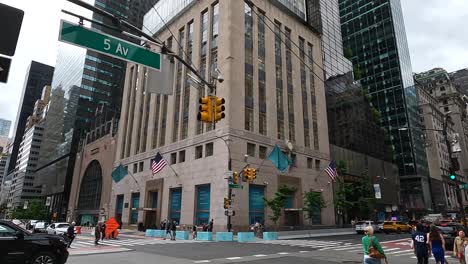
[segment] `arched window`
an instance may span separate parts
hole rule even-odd
[[[99,209],[101,196],[102,182],[102,171],[100,163],[96,159],[88,165],[83,178],[81,184],[79,195],[78,210],[90,210]]]

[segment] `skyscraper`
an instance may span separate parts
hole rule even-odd
[[[53,89],[61,89],[64,93],[64,98],[60,98],[55,104],[55,110],[62,108],[63,116],[56,115],[48,120],[51,125],[46,124],[43,142],[47,142],[47,147],[43,149],[37,170],[38,175],[36,184],[42,186],[42,194],[50,199],[49,213],[59,219],[64,219],[66,214],[66,207],[68,200],[79,139],[92,127],[96,109],[104,104],[116,113],[120,112],[123,84],[125,74],[126,62],[118,59],[66,44],[60,43],[55,72],[52,84]],[[143,16],[155,1],[141,0],[137,1],[119,0],[89,0],[88,2],[100,8],[116,15],[138,27],[142,26]],[[92,24],[91,28],[135,42],[135,39],[131,39],[109,29]],[[112,25],[112,21],[97,14],[93,14],[93,19]],[[78,13],[85,15],[91,12],[81,9]],[[77,6],[70,6],[67,10]]]
[[[15,129],[13,134],[14,138],[12,153],[8,165],[8,172],[12,171],[15,168],[21,141],[23,137],[25,130],[27,119],[33,112],[35,103],[41,97],[44,86],[52,84],[52,78],[54,70],[54,67],[37,62],[32,61],[27,71],[24,86],[21,97],[15,124]]]
[[[11,121],[10,120],[2,119],[0,117],[0,136],[4,136],[8,137],[9,135],[11,125]]]
[[[421,135],[421,122],[418,112],[416,94],[413,82],[411,66],[400,0],[373,0],[367,1],[339,0],[339,5],[344,49],[353,63],[355,79],[360,81],[363,87],[370,95],[372,106],[381,112],[380,125],[386,129],[389,135],[389,143],[392,147],[393,157],[399,168],[401,187],[401,201],[404,208],[413,211],[423,211],[432,208],[432,204],[428,181],[429,177],[426,158]]]

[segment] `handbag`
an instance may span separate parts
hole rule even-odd
[[[368,248],[369,256],[369,257],[379,259],[384,259],[385,257],[384,255],[380,253],[377,249],[373,247],[372,242],[372,237],[370,237],[370,243]]]

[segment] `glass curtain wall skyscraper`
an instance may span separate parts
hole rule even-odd
[[[421,123],[418,112],[416,94],[412,78],[412,72],[400,0],[339,0],[339,5],[344,49],[348,50],[348,54],[354,66],[354,77],[361,82],[363,88],[371,97],[371,105],[381,113],[380,125],[387,130],[394,160],[398,164],[401,184],[401,196],[402,206],[410,211],[420,211],[433,209],[429,187],[429,176],[422,138]]]

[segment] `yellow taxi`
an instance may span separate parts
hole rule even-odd
[[[387,233],[394,232],[399,232],[397,233],[404,232],[411,232],[411,226],[407,224],[400,221],[385,221],[383,224],[383,232],[389,234]]]

